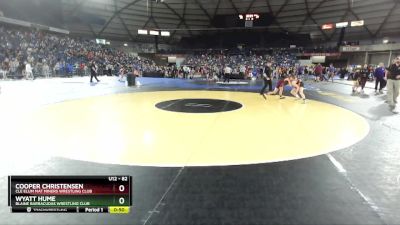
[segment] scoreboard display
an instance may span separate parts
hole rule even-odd
[[[272,14],[268,13],[248,13],[246,14],[241,14],[221,15],[217,15],[213,18],[212,23],[213,26],[217,28],[226,28],[243,27],[247,25],[245,24],[251,22],[254,27],[265,27],[270,25],[274,22],[275,18]]]
[[[258,14],[239,14],[239,19],[241,20],[252,21],[260,19],[260,15]]]
[[[132,204],[132,180],[131,176],[8,176],[8,205],[13,213],[115,213],[119,214],[124,213],[128,213]]]

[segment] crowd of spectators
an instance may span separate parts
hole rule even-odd
[[[272,62],[273,67],[278,71],[285,72],[295,68],[296,60],[296,54],[292,53],[285,49],[273,49],[275,50],[251,52],[251,51],[239,54],[230,52],[206,52],[188,55],[183,63],[187,67],[186,71],[190,74],[194,75],[199,74],[212,79],[216,76],[221,76],[223,72],[224,68],[228,67],[232,69],[232,74],[239,74],[244,78],[250,78],[254,76],[259,76],[262,70],[267,62]],[[185,67],[181,70],[185,71]]]
[[[101,72],[105,71],[116,72],[122,67],[130,68],[134,67],[141,71],[154,71],[158,69],[153,60],[128,55],[122,51],[112,48],[109,46],[96,44],[95,40],[87,40],[82,38],[78,38],[29,29],[4,26],[0,26],[0,64],[3,77],[4,75],[14,77],[25,76],[25,69],[28,62],[32,68],[33,74],[47,76],[54,76],[58,75],[62,76],[66,76],[74,74],[84,75],[89,73],[88,69],[88,65],[91,61],[95,61],[99,66]]]
[[[38,76],[60,76],[87,75],[90,73],[89,66],[91,61],[95,61],[99,69],[99,74],[118,74],[136,70],[142,73],[159,73],[166,77],[181,77],[186,78],[196,76],[210,77],[221,74],[225,66],[231,66],[234,73],[241,73],[250,78],[257,71],[263,67],[266,61],[272,61],[275,67],[281,68],[279,71],[285,71],[294,66],[295,62],[295,53],[289,51],[284,49],[264,50],[223,51],[217,50],[213,51],[207,50],[188,55],[181,67],[162,65],[156,65],[155,61],[139,57],[131,56],[124,52],[106,45],[97,44],[94,40],[89,40],[79,37],[73,37],[66,35],[57,34],[25,28],[21,28],[4,25],[0,27],[0,77],[24,77],[28,78],[28,74],[32,73],[32,78]],[[30,70],[27,72],[27,66]]]
[[[223,50],[219,49],[195,51],[187,55],[185,60],[178,68],[174,65],[156,65],[155,61],[130,55],[120,50],[112,48],[107,45],[101,45],[92,40],[30,29],[14,27],[4,25],[0,27],[0,77],[29,77],[33,77],[38,75],[47,76],[88,75],[90,62],[95,61],[99,68],[99,73],[113,75],[136,70],[140,73],[158,73],[165,77],[173,77],[190,78],[198,76],[209,79],[214,79],[223,75],[224,69],[228,67],[232,70],[232,74],[238,74],[245,79],[261,76],[266,63],[271,61],[274,77],[291,74],[300,75],[318,75],[317,80],[325,80],[333,73],[342,77],[346,74],[351,80],[356,69],[350,66],[346,68],[334,68],[317,65],[302,66],[297,64],[296,55],[300,51],[296,49],[245,49]],[[309,52],[308,48],[300,52]],[[372,66],[368,71],[373,71]]]

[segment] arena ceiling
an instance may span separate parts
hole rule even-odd
[[[150,38],[137,34],[138,29],[150,29],[171,30],[171,37],[163,39],[167,42],[178,40],[182,37],[191,36],[209,31],[212,27],[211,22],[214,16],[219,15],[250,13],[270,13],[276,18],[267,29],[274,31],[280,31],[298,33],[310,33],[313,40],[336,41],[340,32],[338,29],[328,30],[321,30],[321,24],[355,20],[364,20],[366,26],[347,28],[346,37],[378,39],[387,36],[400,35],[400,0],[162,0],[61,0],[64,19],[67,27],[72,33],[76,33],[116,39],[135,40],[133,41],[144,40]]]

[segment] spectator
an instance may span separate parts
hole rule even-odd
[[[344,67],[342,67],[339,72],[340,78],[342,81],[345,77],[345,76],[348,72],[346,68]]]
[[[50,69],[47,63],[45,62],[44,61],[43,68],[43,74],[47,79],[50,75]]]
[[[334,66],[332,65],[334,64],[330,64],[329,68],[327,68],[328,76],[328,80],[331,79],[332,79],[332,83],[334,80],[334,78],[336,70]]]
[[[27,79],[33,80],[34,78],[32,70],[32,66],[31,65],[29,62],[26,62],[25,68],[25,72],[26,78]]]
[[[387,77],[387,102],[394,113],[399,113],[399,110],[400,112],[398,105],[396,108],[397,101],[398,95],[399,97],[400,81],[400,56],[398,56],[394,61],[394,63],[387,68],[386,79]]]
[[[368,66],[366,63],[360,70],[359,72],[360,76],[360,83],[361,89],[361,93],[364,94],[364,89],[368,79]]]
[[[324,78],[320,77],[322,76],[323,68],[321,64],[318,64],[315,68],[315,72],[314,70],[315,76],[315,81],[317,82],[322,80]]]
[[[374,72],[375,82],[375,93],[379,94],[378,93],[378,84],[379,86],[379,93],[382,94],[384,94],[383,93],[382,89],[386,86],[385,73],[384,63],[380,63],[378,67],[376,68]]]
[[[232,68],[228,65],[227,64],[224,68],[224,81],[222,82],[226,83],[225,82],[229,83],[231,74],[232,72]]]

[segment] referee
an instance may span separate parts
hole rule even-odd
[[[100,81],[97,77],[98,68],[96,64],[95,65],[95,61],[92,61],[90,67],[91,75],[90,79],[90,83],[92,83],[93,77],[97,80],[98,83]]]
[[[264,93],[268,85],[269,90],[268,88],[269,92],[273,91],[272,90],[272,80],[271,75],[272,73],[271,64],[272,63],[268,62],[265,67],[263,71],[262,76],[264,83],[264,85],[260,92],[260,95],[263,95],[265,99],[265,97]]]

